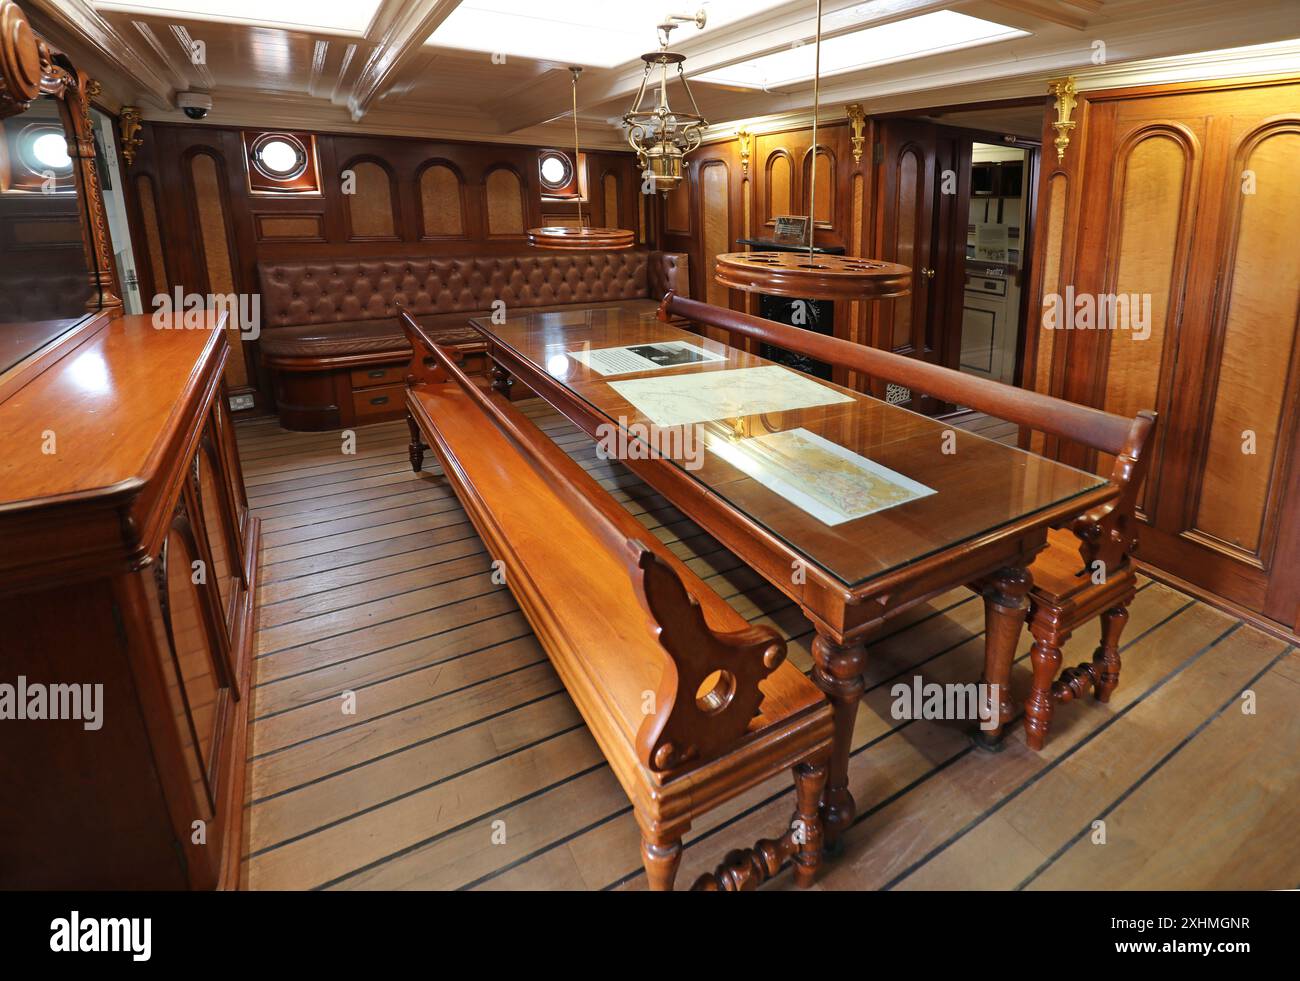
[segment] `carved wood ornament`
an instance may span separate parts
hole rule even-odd
[[[846,111],[850,120],[851,132],[851,147],[855,165],[859,164],[864,150],[865,138],[865,113],[861,103],[855,103],[847,106]]]
[[[1070,142],[1070,133],[1076,126],[1076,121],[1070,118],[1077,103],[1075,81],[1074,76],[1049,81],[1049,89],[1056,99],[1057,120],[1051,124],[1058,134],[1054,141],[1058,156],[1058,163],[1063,163],[1065,152]]]
[[[108,229],[96,165],[90,101],[99,89],[98,84],[76,69],[62,52],[53,49],[33,32],[23,11],[11,0],[0,0],[0,119],[25,112],[40,95],[51,95],[59,99],[65,132],[70,134],[68,150],[73,160],[79,199],[84,208],[83,239],[93,292],[88,306],[93,310],[123,305],[116,293],[116,282]]]
[[[143,127],[142,115],[139,109],[133,106],[123,106],[119,115],[119,123],[121,134],[121,144],[122,154],[129,168],[134,162],[135,156],[143,141],[140,135]]]

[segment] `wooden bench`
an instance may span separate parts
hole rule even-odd
[[[1145,451],[1154,429],[1157,414],[1144,409],[1131,419],[917,360],[669,294],[661,302],[658,317],[665,322],[684,321],[718,328],[802,354],[873,377],[880,378],[1041,431],[1070,440],[1115,457],[1110,479],[1119,489],[1119,498],[1099,510],[1076,516],[1067,527],[1050,530],[1047,545],[1028,570],[1032,582],[1023,583],[1025,614],[1035,641],[1030,651],[1034,679],[1022,719],[1030,748],[1042,749],[1056,702],[1068,702],[1092,689],[1099,700],[1107,701],[1119,682],[1119,640],[1137,584],[1132,555],[1137,546],[1136,503],[1149,460]],[[1060,648],[1074,630],[1101,614],[1103,635],[1091,661],[1059,674],[1062,659]],[[1011,719],[1015,710],[1008,692],[1001,692],[1000,719]],[[986,663],[985,678],[1007,676]],[[978,581],[971,588],[987,594],[992,584]]]
[[[780,837],[728,855],[715,872],[700,877],[695,889],[754,889],[791,860],[798,885],[810,885],[821,859],[822,833],[818,812],[832,736],[831,708],[815,685],[785,659],[785,643],[773,629],[751,626],[613,499],[600,485],[499,393],[482,390],[457,366],[453,354],[431,341],[417,321],[402,314],[413,352],[406,397],[414,431],[426,437],[451,484],[633,805],[642,835],[642,855],[651,889],[671,889],[682,853],[681,839],[694,817],[792,767],[796,793],[795,817]],[[412,465],[418,471],[422,461],[419,443],[413,445]]]

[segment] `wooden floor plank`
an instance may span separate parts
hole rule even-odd
[[[356,429],[356,455],[343,455],[340,433],[293,434],[257,420],[237,423],[252,507],[265,520],[249,756],[246,880],[250,888],[427,889],[640,889],[639,834],[629,805],[508,591],[490,580],[490,559],[427,453],[424,473],[410,473],[402,421]],[[1000,755],[972,751],[963,724],[895,719],[891,687],[903,680],[968,682],[979,674],[984,606],[964,588],[904,612],[869,648],[866,697],[856,725],[849,780],[860,807],[843,856],[828,864],[817,888],[941,887],[1120,888],[1203,885],[1215,875],[1253,889],[1269,886],[1267,855],[1300,882],[1289,802],[1298,790],[1296,713],[1276,714],[1300,688],[1300,666],[1277,642],[1164,586],[1144,581],[1125,634],[1123,683],[1107,707],[1089,701],[1060,709],[1045,752],[1029,753],[1017,722]],[[536,399],[517,404],[646,527],[751,622],[771,625],[789,639],[790,662],[809,672],[812,631],[797,608],[619,463],[601,459],[589,437]],[[793,808],[790,779],[781,774],[699,819],[689,833],[678,886],[713,867],[728,850],[780,832]],[[954,425],[1014,444],[1016,427],[986,416]],[[1104,812],[1111,835],[1105,861],[1079,831]],[[1254,683],[1262,708],[1254,718],[1224,704],[1245,683]],[[1094,623],[1070,640],[1066,661],[1087,660],[1098,635]],[[1027,686],[1028,665],[1023,650],[1012,679],[1018,693]],[[784,873],[769,888],[792,888]]]

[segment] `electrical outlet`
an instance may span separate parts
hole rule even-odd
[[[231,411],[235,412],[254,408],[255,404],[254,395],[247,393],[243,394],[231,395],[229,401]]]

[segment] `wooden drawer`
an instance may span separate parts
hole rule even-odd
[[[355,369],[350,372],[352,388],[357,389],[398,384],[404,384],[408,365],[403,363],[392,365],[384,365]]]
[[[353,392],[353,405],[355,418],[358,423],[384,416],[400,415],[404,413],[405,384],[364,389]]]

